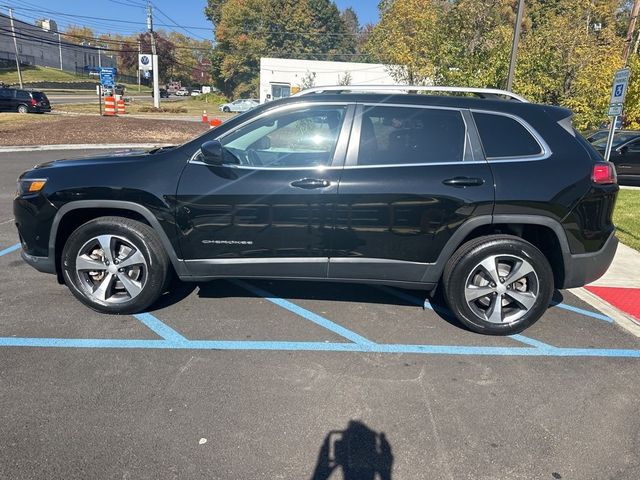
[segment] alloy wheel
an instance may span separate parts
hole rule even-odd
[[[513,322],[524,316],[537,303],[540,287],[537,273],[529,261],[516,255],[493,255],[484,259],[473,268],[465,283],[465,299],[470,309],[480,318],[488,322],[496,324],[504,324]]]
[[[139,295],[144,289],[148,276],[148,263],[141,251],[131,242],[122,237],[111,235],[99,235],[86,242],[76,254],[75,270],[81,287],[86,294],[94,300],[105,303],[115,304],[130,301]]]

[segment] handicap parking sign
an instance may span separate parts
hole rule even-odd
[[[630,70],[626,68],[615,72],[611,95],[610,104],[623,104],[625,98],[630,75]]]
[[[621,97],[623,93],[624,89],[624,84],[616,84],[615,87],[614,92],[614,96],[617,97]]]

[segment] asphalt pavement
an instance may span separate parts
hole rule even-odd
[[[0,478],[46,479],[329,479],[379,478],[384,479],[640,479],[640,339],[617,327],[612,320],[567,292],[558,292],[544,317],[520,336],[488,337],[468,332],[452,321],[439,301],[425,304],[420,292],[360,285],[302,282],[232,281],[172,285],[171,291],[144,315],[108,317],[84,308],[53,276],[38,273],[20,260],[11,208],[18,173],[38,162],[93,153],[89,151],[0,153]]]

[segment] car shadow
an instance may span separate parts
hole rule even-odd
[[[391,287],[352,283],[276,280],[241,280],[237,282],[233,280],[219,279],[206,282],[184,282],[174,279],[168,289],[148,311],[153,312],[178,304],[194,293],[201,299],[256,298],[260,296],[241,286],[244,282],[276,297],[289,300],[293,302],[301,300],[316,300],[333,302],[360,303],[422,308],[433,311],[438,317],[453,326],[466,331],[470,331],[464,324],[460,323],[447,306],[442,289],[438,287],[431,297],[428,292],[420,290],[411,290]],[[565,300],[561,291],[555,290],[549,308],[553,308]],[[423,307],[425,298],[428,300],[428,307]]]

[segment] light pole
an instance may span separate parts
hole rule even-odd
[[[524,9],[524,0],[519,0],[516,23],[515,25],[514,32],[511,54],[508,77],[507,82],[507,90],[510,91],[512,90],[514,76],[515,72],[517,53]]]

